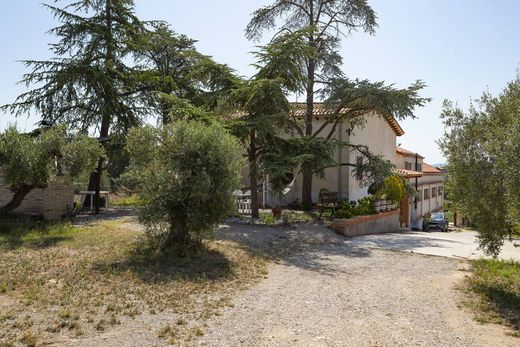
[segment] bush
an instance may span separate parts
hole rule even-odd
[[[402,179],[396,175],[391,176],[387,177],[381,186],[378,191],[378,195],[383,196],[381,195],[386,195],[386,198],[395,202],[401,201],[405,195],[405,188]]]
[[[139,219],[145,225],[148,236],[161,248],[177,246],[183,254],[190,246],[198,246],[203,239],[211,238],[217,226],[232,210],[234,203],[232,192],[239,187],[241,169],[243,165],[242,150],[237,141],[220,126],[215,124],[208,125],[196,121],[171,123],[160,128],[147,127],[132,129],[129,134],[127,147],[131,157],[130,170],[139,187],[139,196],[143,205],[139,213]]]
[[[356,202],[354,201],[338,201],[339,208],[336,212],[336,218],[350,218],[354,216],[365,215],[371,214],[375,213],[374,198],[373,196],[369,196],[361,199]]]

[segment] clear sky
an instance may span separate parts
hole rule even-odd
[[[344,40],[341,52],[344,59],[344,71],[349,77],[382,80],[403,88],[417,79],[423,79],[428,85],[422,95],[434,98],[427,106],[416,111],[418,119],[401,122],[406,134],[397,140],[406,148],[421,153],[429,163],[444,162],[435,141],[442,135],[443,127],[438,117],[443,99],[448,98],[466,107],[470,99],[479,97],[484,90],[497,94],[516,75],[520,60],[520,46],[517,41],[520,34],[520,1],[514,0],[368,0],[379,16],[379,27],[374,37],[360,32]],[[176,31],[198,40],[197,46],[201,52],[212,56],[219,62],[228,64],[245,77],[254,73],[250,65],[254,61],[249,53],[255,45],[245,39],[243,32],[253,11],[272,0],[135,0],[137,15],[142,19],[160,19],[168,21]],[[0,43],[3,48],[0,57],[0,104],[11,102],[25,88],[16,84],[26,70],[17,60],[24,59],[40,59],[49,57],[47,44],[54,39],[45,32],[56,24],[53,18],[40,4],[41,0],[1,0],[0,5]],[[9,115],[0,115],[0,129],[16,121],[20,129],[31,129],[38,119],[35,115],[16,119]]]

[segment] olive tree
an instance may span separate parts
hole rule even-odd
[[[68,136],[64,126],[57,126],[46,130],[39,130],[31,134],[20,133],[15,127],[11,127],[0,134],[0,174],[8,185],[13,194],[11,200],[6,204],[0,207],[0,215],[7,215],[20,206],[27,194],[37,188],[45,188],[54,177],[65,175],[75,178],[84,173],[89,173],[96,167],[98,160],[103,154],[103,150],[96,139],[89,138],[84,135]]]
[[[470,219],[478,227],[480,247],[487,253],[495,256],[499,254],[505,238],[520,227],[520,175],[518,169],[520,162],[520,120],[518,116],[520,112],[520,78],[509,83],[500,96],[494,97],[487,92],[466,111],[461,109],[449,101],[445,101],[441,117],[445,126],[445,133],[439,144],[448,163],[447,168],[448,172],[447,189],[451,201],[459,212]]]
[[[128,136],[127,146],[131,159],[130,168],[131,174],[138,185],[143,205],[139,213],[139,219],[145,226],[149,237],[162,249],[174,246],[185,252],[187,247],[200,246],[201,240],[211,238],[218,224],[231,212],[234,203],[233,191],[239,187],[240,171],[243,166],[242,149],[237,140],[218,124],[208,124],[196,121],[181,121],[163,125],[159,128],[149,126],[132,129]]]

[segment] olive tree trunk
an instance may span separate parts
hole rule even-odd
[[[30,185],[25,185],[25,184],[15,191],[13,196],[11,200],[5,205],[0,207],[0,216],[4,216],[9,214],[13,212],[14,210],[20,206],[27,194],[31,192],[35,187]]]

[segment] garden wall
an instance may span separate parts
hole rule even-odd
[[[30,192],[25,198],[20,207],[14,210],[14,214],[19,214],[38,215],[42,217],[46,220],[51,220],[58,219],[73,209],[74,197],[74,188],[71,182],[64,177],[57,177],[44,189],[36,189]],[[0,175],[0,205],[4,205],[11,200],[13,193]]]
[[[393,211],[374,214],[372,215],[359,216],[347,219],[335,219],[332,225],[332,229],[337,233],[346,236],[354,236],[383,233],[396,232],[400,232],[400,224],[399,220],[400,210],[398,209]]]

